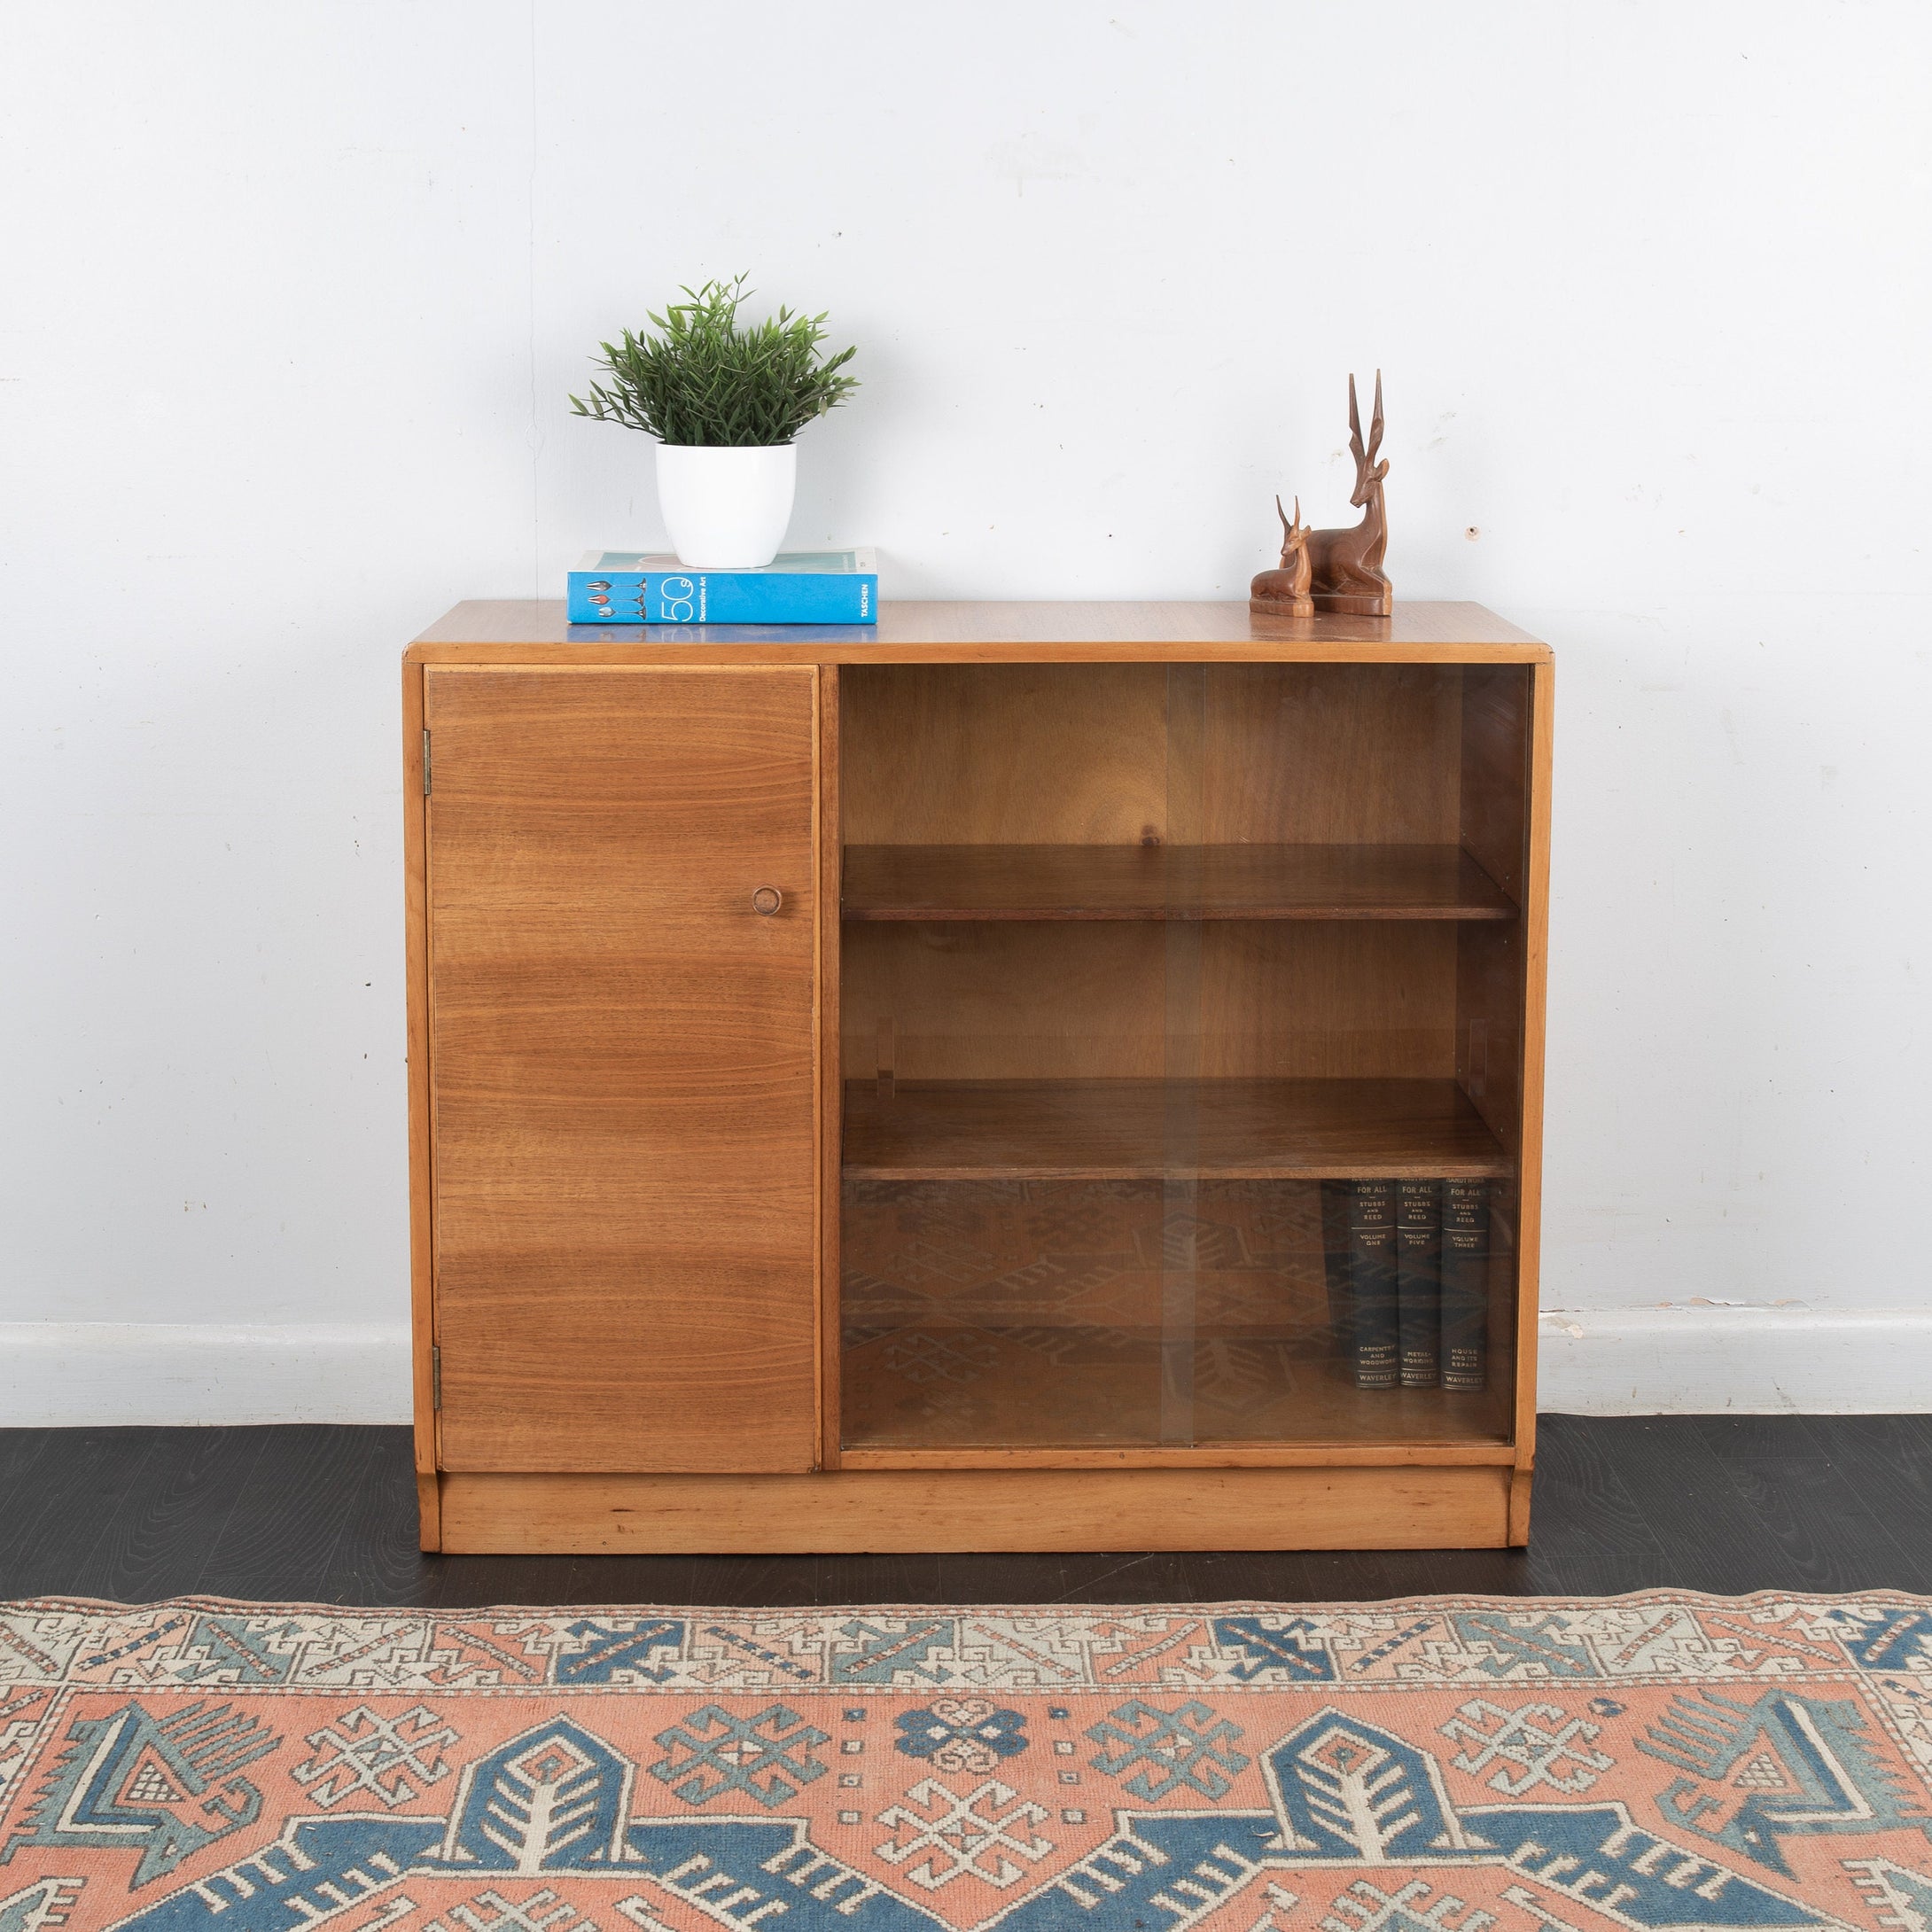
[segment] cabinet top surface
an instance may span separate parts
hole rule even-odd
[[[1551,647],[1473,602],[1398,602],[1390,619],[1321,614],[1307,619],[1255,619],[1244,602],[882,601],[877,626],[594,626],[568,624],[563,600],[471,600],[458,604],[415,639],[406,654],[410,661],[434,664],[609,665],[1195,660],[1547,662]]]

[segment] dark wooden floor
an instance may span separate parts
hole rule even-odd
[[[1932,1416],[1544,1419],[1531,1546],[1526,1552],[571,1558],[424,1557],[416,1551],[409,1431],[398,1429],[309,1426],[249,1429],[0,1430],[0,1599],[58,1593],[140,1601],[180,1593],[369,1605],[596,1602],[765,1606],[879,1601],[1162,1601],[1250,1598],[1311,1601],[1459,1591],[1510,1594],[1607,1594],[1669,1585],[1732,1593],[1765,1588],[1844,1591],[1885,1586],[1932,1593]]]

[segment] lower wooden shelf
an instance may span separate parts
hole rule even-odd
[[[1003,1177],[1113,1180],[1188,1176],[1263,1179],[1372,1178],[1504,1178],[1514,1170],[1507,1152],[1453,1079],[1230,1079],[1190,1080],[1126,1079],[900,1081],[888,1095],[876,1080],[845,1082],[843,1173],[847,1180],[968,1180]]]
[[[844,1351],[841,1371],[842,1422],[845,1451],[1187,1450],[1202,1463],[1231,1450],[1261,1451],[1304,1443],[1379,1446],[1394,1461],[1413,1446],[1478,1448],[1507,1461],[1511,1420],[1504,1384],[1476,1393],[1430,1389],[1360,1390],[1324,1347],[1291,1334],[1195,1332],[1191,1345],[1178,1348],[1156,1329],[949,1326],[931,1322],[864,1337]]]

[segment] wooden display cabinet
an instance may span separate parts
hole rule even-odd
[[[410,646],[404,668],[416,1433],[424,1546],[459,1552],[1494,1546],[1527,1539],[1531,1467],[1552,667],[1549,649],[1473,604],[1398,604],[1392,619],[1254,619],[1235,604],[885,604],[875,628],[622,629],[565,626],[560,604],[464,604]],[[1486,1387],[1358,1387],[1347,1274],[1322,1188],[1379,1179],[1484,1183]]]

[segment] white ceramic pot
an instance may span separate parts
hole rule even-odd
[[[662,516],[680,562],[689,568],[757,569],[769,564],[778,552],[792,512],[796,479],[796,446],[743,447],[658,445],[657,456],[658,490]]]

